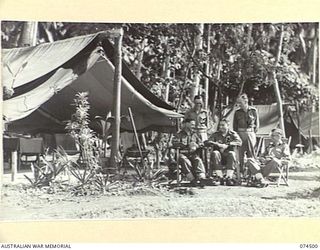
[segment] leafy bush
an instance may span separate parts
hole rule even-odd
[[[32,187],[38,187],[38,188],[46,186],[50,186],[59,174],[63,172],[65,169],[65,165],[59,163],[54,161],[55,162],[50,162],[46,160],[46,157],[43,157],[44,166],[38,166],[37,164],[33,163],[32,167],[33,173],[33,179],[25,175],[24,175],[27,180],[31,183]]]

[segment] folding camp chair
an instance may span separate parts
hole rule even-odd
[[[142,172],[146,170],[145,167],[145,162],[146,160],[147,162],[150,151],[145,149],[141,149],[141,153],[139,150],[135,144],[133,146],[129,148],[124,152],[122,162],[121,160],[120,168],[124,168],[124,174],[128,172],[128,170],[130,167],[134,169],[139,174],[137,175],[142,175]]]
[[[55,134],[54,136],[56,145],[56,149],[63,148],[63,149],[68,156],[70,156],[76,160],[78,160],[80,156],[80,150],[78,149],[74,139],[68,134]],[[53,155],[53,159],[55,159],[55,152]]]
[[[288,180],[289,178],[289,168],[290,170],[292,160],[291,159],[291,153],[288,160],[281,160],[281,166],[277,166],[278,176],[276,182],[272,182],[269,184],[271,184],[275,183],[278,187],[282,181],[284,185],[289,186]],[[256,152],[258,156],[262,156],[266,148],[267,148],[271,141],[271,138],[269,137],[261,137],[259,142],[258,147]],[[290,145],[291,141],[291,136],[288,138],[282,138],[282,141],[286,143],[288,145]],[[272,171],[271,175],[274,174]]]

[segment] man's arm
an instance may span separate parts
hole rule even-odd
[[[284,144],[284,147],[282,152],[284,160],[285,159],[289,159],[290,153],[290,149],[288,144]]]
[[[259,116],[257,109],[255,109],[256,118],[255,123],[255,127],[254,131],[256,134],[258,130],[260,125]]]
[[[216,140],[217,142],[216,135],[214,132],[208,139],[208,140],[203,143],[207,146],[213,146],[217,145],[217,144]]]
[[[238,131],[238,113],[236,110],[234,114],[233,125],[233,129],[234,131]]]
[[[240,146],[242,145],[242,141],[240,137],[237,133],[238,132],[232,131],[232,133],[230,145],[233,146]]]

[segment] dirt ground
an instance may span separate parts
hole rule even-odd
[[[312,168],[298,169],[290,173],[289,187],[272,185],[262,189],[244,186],[229,187],[225,186],[209,186],[204,189],[197,188],[179,189],[169,189],[165,187],[154,189],[141,185],[123,187],[120,191],[103,194],[76,196],[57,187],[54,194],[47,189],[32,189],[23,175],[19,174],[17,179],[13,184],[10,179],[10,174],[5,174],[3,178],[2,197],[0,212],[0,221],[28,220],[85,219],[110,219],[133,218],[162,218],[221,217],[318,217],[320,213],[320,168]]]

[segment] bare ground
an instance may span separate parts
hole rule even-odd
[[[0,210],[0,220],[6,221],[17,220],[45,220],[68,219],[110,219],[133,218],[171,218],[214,217],[318,217],[320,213],[320,168],[310,168],[292,172],[290,176],[290,187],[273,185],[263,189],[241,186],[234,187],[220,186],[215,187],[211,186],[201,189],[197,188],[187,189],[169,189],[165,187],[158,189],[149,188],[143,185],[138,185],[134,187],[130,184],[122,184],[120,191],[111,191],[104,194],[98,194],[82,196],[75,196],[61,188],[56,187],[54,192],[50,189],[32,189],[23,176],[19,174],[18,179],[15,183],[11,183],[9,173],[3,176],[2,198]]]

